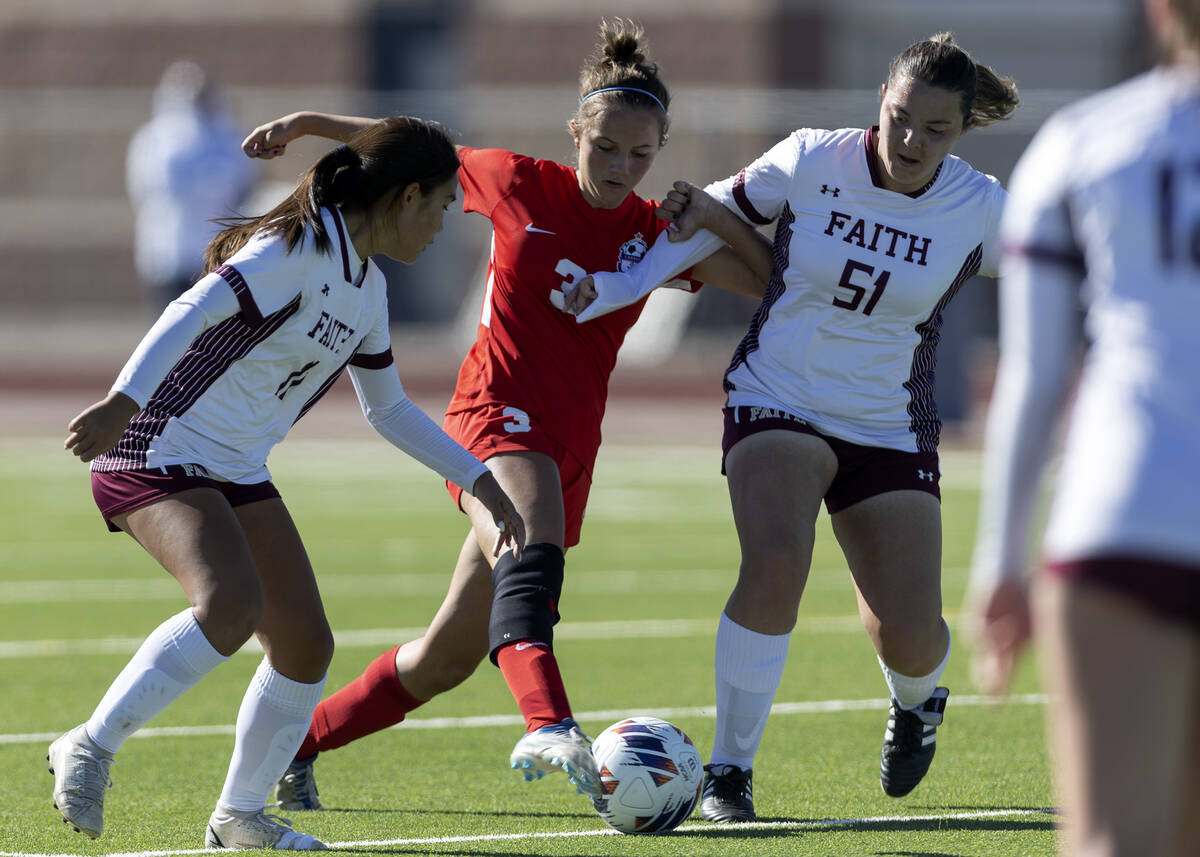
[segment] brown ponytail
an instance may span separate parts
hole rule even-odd
[[[977,127],[1009,118],[1019,103],[1019,94],[1014,79],[1000,76],[988,67],[974,61],[969,54],[958,46],[952,33],[943,32],[911,45],[893,59],[889,67],[887,84],[904,79],[916,80],[960,95],[965,127]]]
[[[284,201],[262,216],[230,218],[216,221],[225,228],[213,238],[204,252],[205,273],[212,271],[241,249],[257,231],[264,230],[284,236],[288,253],[303,242],[310,230],[317,250],[324,255],[332,252],[332,242],[321,215],[321,209],[334,206],[344,211],[363,211],[389,195],[393,197],[415,181],[425,195],[454,175],[459,165],[456,150],[447,130],[436,123],[412,117],[387,118],[362,131],[318,160],[304,175],[295,189]]]

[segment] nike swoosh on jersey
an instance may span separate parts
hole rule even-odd
[[[551,235],[555,235],[556,233],[552,231],[542,229],[534,226],[532,221],[525,226],[525,231],[532,233],[539,233]]]

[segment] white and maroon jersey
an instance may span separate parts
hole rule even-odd
[[[765,296],[724,377],[729,405],[775,406],[803,418],[824,433],[856,444],[910,451],[936,451],[941,425],[934,400],[934,371],[943,310],[966,281],[976,274],[995,276],[997,264],[996,239],[1005,194],[998,182],[953,156],[946,157],[927,186],[908,195],[883,188],[875,156],[875,129],[798,130],[736,175],[707,189],[750,224],[777,222],[773,249],[775,269]]]
[[[385,279],[374,262],[360,260],[349,243],[341,215],[327,208],[322,215],[333,246],[329,255],[316,252],[311,232],[290,254],[281,235],[260,232],[225,263],[194,286],[198,301],[207,291],[226,298],[224,317],[211,318],[164,377],[158,372],[156,390],[140,390],[134,375],[138,365],[137,354],[112,389],[127,393],[142,407],[116,447],[92,461],[92,469],[100,471],[199,463],[219,478],[240,483],[268,480],[267,453],[334,383],[348,363],[372,369],[392,365]]]
[[[1011,201],[1003,219],[1002,336],[1001,374],[989,424],[989,468],[996,480],[980,528],[991,540],[977,560],[988,574],[1011,574],[1022,566],[1045,448],[1055,417],[1068,407],[1071,372],[1079,347],[1087,343],[1045,538],[1045,557],[1056,562],[1118,555],[1200,565],[1200,532],[1196,512],[1200,490],[1200,76],[1162,67],[1064,109],[1047,121],[1022,157],[1013,177]]]
[[[518,433],[531,422],[568,449],[590,472],[599,446],[609,378],[626,333],[642,313],[644,299],[587,324],[576,324],[574,317],[562,311],[564,293],[589,272],[626,270],[640,260],[667,223],[654,216],[655,203],[631,193],[617,209],[592,208],[582,196],[575,169],[552,161],[538,160],[503,150],[463,148],[459,150],[462,165],[458,173],[466,211],[480,212],[492,221],[493,233],[484,300],[477,338],[463,362],[447,413],[453,414],[483,405],[501,405],[516,409],[511,429]]]

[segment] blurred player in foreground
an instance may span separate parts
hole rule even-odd
[[[1148,0],[1148,13],[1166,55],[1160,67],[1057,113],[1043,127],[1017,165],[1002,229],[1005,251],[1001,288],[1001,359],[987,428],[983,504],[968,597],[977,635],[976,674],[985,691],[1003,693],[1032,626],[1026,576],[1038,492],[1059,417],[1069,410],[1068,430],[1043,544],[1033,610],[1043,645],[1044,680],[1055,695],[1048,718],[1063,811],[1064,853],[1089,857],[1179,857],[1200,854],[1200,456],[1200,96],[1200,1]],[[1079,352],[1084,360],[1073,396]]]
[[[950,634],[941,614],[941,528],[938,445],[941,424],[933,397],[936,350],[944,307],[973,275],[995,275],[998,259],[996,237],[1005,194],[999,183],[949,153],[966,131],[1009,116],[1019,101],[1014,84],[975,62],[945,33],[907,47],[890,65],[876,127],[863,130],[800,129],[736,175],[703,191],[681,182],[663,205],[680,227],[669,243],[660,241],[627,276],[604,274],[582,281],[566,300],[585,329],[595,316],[642,296],[683,267],[714,251],[731,221],[775,225],[772,281],[725,375],[724,462],[742,554],[737,582],[720,619],[716,649],[716,739],[706,774],[701,816],[713,822],[753,821],[752,766],[779,682],[810,566],[819,505],[824,501],[856,586],[860,615],[873,643],[892,698],[879,771],[885,793],[903,797],[922,780],[932,760],[949,691],[938,685],[950,653]]]
[[[103,803],[114,755],[129,737],[257,634],[266,653],[240,705],[233,758],[205,836],[208,847],[312,850],[325,845],[264,811],[264,796],[287,768],[320,700],[334,645],[307,553],[265,465],[269,452],[348,367],[366,417],[381,435],[443,476],[470,490],[504,535],[479,549],[498,552],[506,540],[521,549],[524,522],[485,465],[450,438],[407,398],[393,365],[384,278],[369,256],[380,253],[411,264],[440,231],[445,210],[455,199],[458,162],[453,143],[438,125],[401,117],[373,126],[316,162],[289,198],[263,217],[234,219],[207,247],[205,277],[167,307],[120,373],[109,395],[71,420],[65,446],[91,466],[93,493],[110,530],[127,532],[178,580],[192,605],[154,630],[106,693],[89,720],[53,742],[47,755],[55,781],[53,800],[65,821],[94,838],[102,835]]]
[[[450,491],[476,530],[466,538],[446,598],[424,636],[380,655],[361,676],[318,705],[309,734],[276,795],[283,808],[321,808],[311,767],[318,752],[338,747],[401,721],[408,712],[463,682],[489,653],[522,712],[527,730],[510,755],[510,764],[531,780],[561,769],[581,792],[598,797],[601,787],[588,740],[573,718],[552,646],[563,582],[565,549],[577,544],[599,444],[608,383],[622,340],[645,306],[640,301],[594,325],[580,326],[562,312],[564,293],[589,270],[621,270],[637,262],[666,223],[655,216],[655,204],[634,193],[667,138],[669,97],[656,67],[644,57],[643,32],[629,21],[602,23],[602,52],[584,65],[580,78],[580,103],[569,125],[578,153],[578,168],[500,150],[459,147],[464,206],[491,219],[494,233],[479,334],[464,362],[445,421],[445,430],[490,465],[527,522],[529,542],[522,554],[506,553],[492,566],[477,534],[494,536],[493,518],[453,486]],[[244,144],[248,154],[272,158],[295,138],[311,133],[339,140],[376,120],[298,112],[254,129]],[[684,276],[761,297],[769,269],[751,271],[731,250],[723,250]],[[745,227],[729,240],[762,244],[752,228]]]

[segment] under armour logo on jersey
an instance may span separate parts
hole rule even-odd
[[[840,188],[836,187],[829,187],[827,184],[823,184],[820,191],[823,195],[830,194],[834,197],[838,197],[840,193]]]
[[[330,292],[330,288],[328,284],[325,284],[321,290],[322,294],[327,296]]]
[[[925,471],[922,469],[918,469],[917,474],[919,479],[934,482],[936,476],[935,472],[929,471]]]

